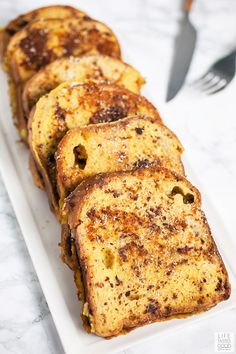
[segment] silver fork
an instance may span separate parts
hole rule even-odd
[[[219,60],[209,68],[207,72],[201,77],[192,83],[194,87],[202,91],[206,94],[213,94],[222,90],[231,82],[235,74],[236,70],[236,50]]]

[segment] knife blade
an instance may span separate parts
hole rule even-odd
[[[191,7],[191,1],[185,1],[184,12],[184,16],[181,22],[180,27],[179,33],[176,39],[175,43],[174,54],[168,84],[166,99],[167,102],[174,98],[183,85],[191,63],[196,43],[197,33],[195,29],[191,23],[189,19],[189,14]]]

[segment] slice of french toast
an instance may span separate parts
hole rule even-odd
[[[160,167],[149,167],[127,172],[116,172],[91,177],[80,184],[67,200],[68,222],[70,242],[77,251],[78,266],[81,270],[84,293],[83,317],[87,319],[91,332],[103,337],[112,337],[149,323],[188,315],[207,310],[229,297],[231,292],[227,272],[213,239],[205,216],[201,209],[201,200],[199,192],[183,177]],[[69,252],[64,246],[62,242],[63,252]]]
[[[184,175],[184,171],[181,159],[181,154],[183,150],[181,144],[175,135],[167,127],[148,116],[131,116],[116,122],[90,125],[69,130],[59,143],[56,153],[57,187],[60,198],[59,206],[63,206],[65,197],[76,188],[76,187],[83,179],[101,172],[109,172],[123,170],[130,170],[134,168],[152,165],[160,165]]]
[[[42,19],[55,18],[62,19],[70,16],[83,17],[88,16],[83,12],[70,6],[60,5],[50,5],[52,6],[41,7],[19,16],[8,23],[0,32],[0,57],[2,58],[4,54],[10,39],[13,35],[25,27],[29,22],[40,19],[41,21]]]
[[[80,82],[84,82],[93,79],[95,79],[102,83],[114,83],[122,86],[138,94],[145,81],[139,72],[131,66],[121,61],[121,60],[98,54],[94,55],[86,55],[82,57],[69,57],[61,58],[49,64],[32,77],[26,84],[24,89],[23,96],[24,120],[21,125],[20,129],[22,129],[27,123],[30,111],[39,98],[50,91],[61,83],[72,79]],[[30,169],[36,186],[42,189],[43,183],[42,179],[38,172],[32,156],[30,158]]]
[[[115,84],[101,84],[90,82],[83,84],[76,82],[71,82],[62,84],[40,99],[31,113],[31,117],[29,121],[29,140],[30,148],[38,170],[43,177],[45,186],[47,190],[52,208],[57,210],[58,205],[58,201],[56,181],[56,166],[54,156],[58,144],[61,139],[69,129],[89,124],[107,122],[111,122],[126,117],[127,115],[146,114],[161,122],[161,118],[153,105],[143,97]]]
[[[7,47],[5,56],[7,65],[13,72],[16,82],[21,81],[25,81],[28,79],[42,67],[60,57],[73,55],[78,56],[90,52],[96,52],[116,58],[120,58],[120,47],[117,39],[112,30],[102,23],[86,16],[79,18],[75,16],[62,19],[53,18],[34,21],[30,23],[24,28],[16,33],[11,39]]]
[[[22,93],[25,82],[29,79],[41,68],[60,57],[69,56],[78,56],[89,53],[99,53],[120,59],[120,47],[117,39],[111,30],[105,25],[100,22],[91,19],[87,17],[82,18],[72,17],[67,17],[63,19],[47,19],[34,21],[30,23],[23,29],[15,34],[11,39],[7,47],[5,58],[6,69],[8,73],[11,87],[10,91],[14,116],[15,116],[15,123],[23,140],[27,142],[27,131],[25,128],[25,122],[22,104]]]
[[[74,80],[81,82],[92,80],[96,80],[100,82],[113,83],[123,86],[133,92],[139,93],[141,88],[145,81],[139,72],[131,66],[118,59],[99,54],[93,55],[86,55],[82,57],[64,57],[56,60],[43,68],[26,83],[23,94],[23,103],[24,111],[27,117],[30,111],[37,101],[41,97],[63,82]]]

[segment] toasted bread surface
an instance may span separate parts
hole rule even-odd
[[[67,206],[69,218],[69,227],[75,243],[82,272],[85,295],[83,315],[87,317],[92,332],[104,337],[110,337],[145,324],[174,317],[181,314],[190,314],[209,309],[230,296],[230,286],[226,269],[216,247],[204,214],[201,210],[200,193],[185,178],[165,169],[157,167],[149,167],[129,172],[110,173],[89,178],[80,184],[67,200]]]
[[[153,105],[140,95],[135,94],[124,88],[113,84],[99,84],[92,82],[84,84],[80,84],[76,82],[62,84],[38,101],[29,121],[29,142],[34,159],[43,178],[53,210],[57,208],[58,202],[56,180],[56,166],[54,156],[56,150],[59,142],[69,129],[89,124],[114,121],[126,117],[127,115],[146,114],[161,122],[161,118]]]
[[[63,82],[74,80],[81,82],[91,80],[97,80],[102,82],[113,83],[123,86],[133,92],[139,93],[140,89],[144,82],[143,78],[138,71],[131,66],[118,59],[107,56],[97,54],[95,55],[86,55],[82,57],[67,57],[55,60],[55,61],[49,64],[32,77],[27,83],[24,89],[23,96],[23,100],[24,110],[27,116],[35,103],[44,95]]]
[[[16,33],[25,27],[29,22],[40,19],[56,18],[60,19],[71,16],[80,17],[88,16],[83,12],[70,6],[60,5],[53,5],[51,6],[41,7],[19,16],[11,21],[3,28],[1,32],[0,49],[0,55],[3,56],[10,38]]]
[[[69,130],[59,143],[56,153],[57,187],[60,198],[60,205],[63,205],[65,197],[84,179],[92,175],[103,172],[109,172],[123,170],[130,170],[134,168],[157,164],[173,170],[181,174],[184,174],[183,166],[181,160],[181,154],[183,149],[177,137],[166,127],[158,122],[153,118],[146,116],[131,116],[116,122],[90,125]]]
[[[100,22],[91,19],[87,17],[80,18],[76,17],[67,17],[63,19],[54,19],[36,20],[30,23],[23,29],[15,34],[11,39],[7,47],[5,58],[5,65],[11,81],[14,86],[11,97],[13,112],[16,117],[16,124],[23,140],[27,143],[27,132],[25,118],[22,105],[22,93],[25,82],[29,79],[41,68],[60,57],[71,56],[78,56],[89,53],[95,53],[99,52],[102,54],[117,58],[120,58],[120,47],[117,39],[111,30],[105,25]]]
[[[105,25],[100,22],[93,20],[88,17],[76,18],[78,17],[67,17],[63,19],[47,19],[34,21],[30,23],[23,29],[15,34],[11,39],[7,48],[6,55],[6,62],[13,77],[16,82],[24,82],[27,80],[42,67],[60,57],[73,55],[78,56],[90,52],[98,52],[116,58],[120,58],[120,49],[118,41],[113,32]]]

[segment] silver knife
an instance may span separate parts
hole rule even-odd
[[[173,59],[168,84],[166,100],[167,102],[174,98],[183,85],[187,74],[189,69],[192,58],[196,43],[197,33],[195,29],[191,23],[189,19],[189,13],[193,2],[189,0],[185,0],[184,5],[184,16],[181,22],[180,26],[180,30],[175,42],[174,56]]]

